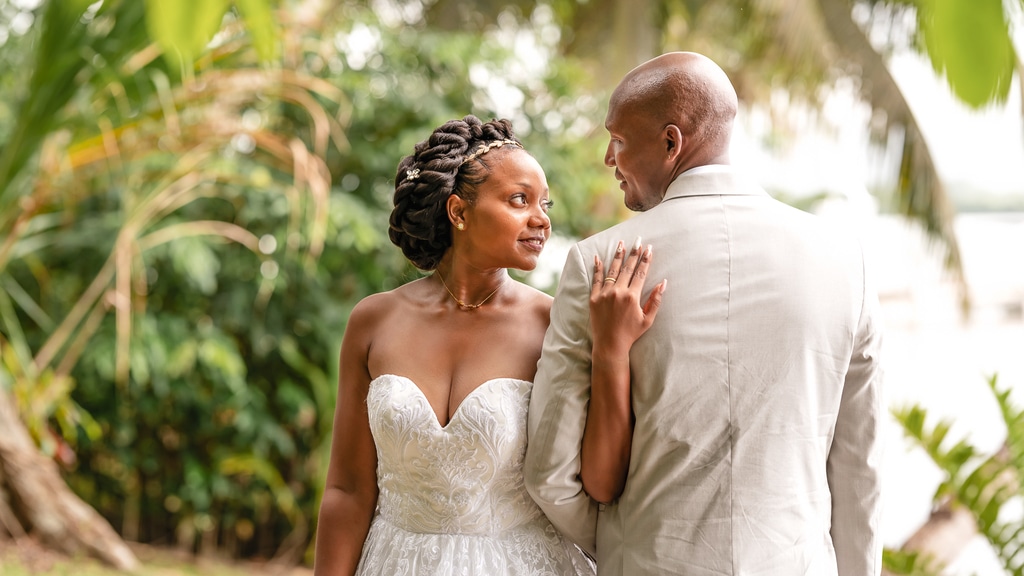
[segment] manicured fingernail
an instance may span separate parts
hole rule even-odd
[[[616,254],[620,254],[623,250],[623,242],[620,240],[617,245],[616,252]]]
[[[649,244],[646,249],[644,253],[643,260],[648,261],[651,259],[653,250],[653,246]]]
[[[638,236],[636,239],[634,244],[631,250],[631,253],[635,253],[635,252],[639,251],[640,248],[642,244],[642,239]]]

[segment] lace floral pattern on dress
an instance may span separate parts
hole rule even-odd
[[[367,400],[370,424],[378,455],[378,509],[367,539],[357,575],[512,575],[529,574],[559,576],[594,573],[594,565],[577,547],[562,538],[531,499],[523,483],[523,460],[525,455],[527,412],[532,383],[507,377],[486,381],[465,398],[446,426],[441,426],[430,404],[415,383],[403,376],[383,375],[371,382]]]

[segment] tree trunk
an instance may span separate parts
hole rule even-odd
[[[658,3],[654,0],[589,0],[583,4],[572,9],[570,19],[562,29],[571,32],[563,43],[564,52],[582,60],[589,69],[595,89],[611,91],[628,71],[656,55],[662,30],[656,19]],[[485,30],[496,21],[500,13],[513,8],[527,15],[541,3],[535,0],[436,0],[427,4],[425,19],[429,27],[444,30]]]
[[[964,275],[959,247],[953,225],[954,211],[937,171],[927,144],[908,103],[891,74],[882,55],[874,48],[860,26],[853,20],[851,2],[847,0],[817,0],[823,20],[839,56],[854,67],[853,75],[861,80],[861,93],[874,110],[885,112],[887,128],[895,125],[903,130],[902,153],[897,185],[899,209],[902,214],[922,224],[930,237],[941,244],[945,255],[945,267],[953,275],[960,293],[962,311],[967,314],[970,304],[968,288]]]
[[[571,24],[572,34],[565,47],[565,52],[587,62],[597,90],[611,91],[630,70],[657,55],[658,43],[662,31],[656,20],[656,3],[651,0],[634,0],[627,2],[616,0],[591,0],[587,5],[576,9]]]
[[[947,566],[956,560],[974,537],[978,534],[977,524],[971,512],[963,506],[946,503],[933,511],[926,522],[900,547],[901,551],[919,553],[921,557],[928,565]],[[883,571],[883,576],[890,576],[889,572]]]
[[[9,393],[0,389],[0,532],[18,538],[30,533],[37,535],[47,544],[70,554],[78,554],[84,551],[122,570],[134,570],[139,565],[136,557],[105,519],[73,493],[64,482],[54,461],[41,454],[21,421]]]

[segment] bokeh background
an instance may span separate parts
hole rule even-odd
[[[664,50],[694,50],[712,57],[730,74],[742,101],[731,156],[774,196],[860,234],[875,266],[886,320],[889,409],[885,523],[886,569],[890,574],[1023,574],[1024,396],[1024,105],[1021,100],[1024,1],[1014,0],[0,0],[0,572],[67,574],[211,574],[308,572],[333,418],[338,351],[349,310],[361,298],[420,276],[386,237],[396,163],[436,125],[467,114],[508,118],[549,175],[555,235],[538,270],[518,277],[552,293],[568,245],[628,215],[604,157],[606,96],[627,70]]]

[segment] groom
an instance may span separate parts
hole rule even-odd
[[[614,168],[627,207],[641,214],[575,245],[567,258],[554,304],[532,395],[525,473],[528,489],[558,528],[596,557],[601,575],[681,574],[686,575],[870,576],[881,573],[879,473],[884,412],[880,364],[881,330],[877,300],[860,244],[814,217],[776,201],[729,166],[728,149],[738,99],[726,74],[708,58],[692,53],[668,53],[629,72],[611,96],[605,125],[611,137],[604,163]],[[640,237],[655,248],[648,290],[660,279],[669,279],[656,322],[631,348],[631,398],[635,420],[627,480],[620,498],[602,506],[587,496],[579,479],[581,442],[590,391],[591,346],[588,302],[595,254],[606,261],[617,241]]]

